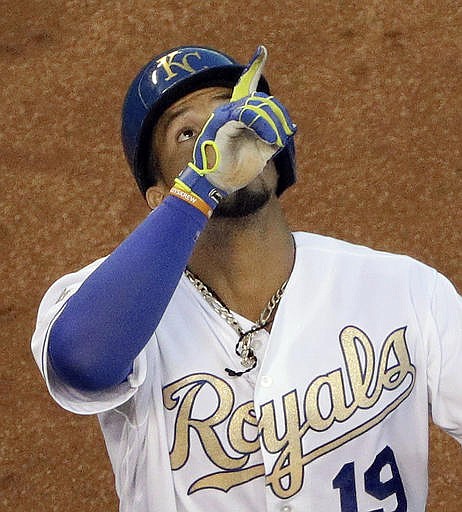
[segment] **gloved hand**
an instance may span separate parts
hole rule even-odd
[[[212,194],[216,203],[224,196],[245,186],[261,173],[267,162],[280,150],[285,146],[290,137],[294,135],[296,128],[284,106],[273,97],[256,90],[267,56],[267,49],[263,46],[259,46],[255,54],[243,72],[233,91],[230,102],[219,107],[214,111],[204,126],[195,143],[192,160],[176,181],[177,185],[181,186],[207,200],[203,193]]]

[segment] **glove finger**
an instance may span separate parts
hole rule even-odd
[[[248,101],[239,109],[239,120],[243,122],[257,134],[259,138],[270,144],[275,144],[279,147],[283,147],[286,143],[289,136],[292,136],[295,132],[295,126],[292,122],[286,109],[280,104],[267,99],[263,101],[261,99]]]
[[[255,93],[246,103],[259,106],[278,119],[283,128],[284,133],[287,135],[294,135],[296,131],[296,126],[293,122],[289,113],[285,106],[273,96],[269,96],[262,93]]]
[[[258,107],[248,105],[250,106],[243,107],[240,114],[239,119],[261,139],[269,144],[275,144],[279,146],[282,144],[282,140],[279,134],[279,129],[275,120],[266,112]]]
[[[267,57],[267,49],[261,44],[257,49],[254,55],[244,70],[233,90],[231,102],[239,100],[250,95],[256,91]]]

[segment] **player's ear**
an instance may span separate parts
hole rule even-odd
[[[159,181],[159,183],[148,188],[145,195],[147,203],[151,209],[155,208],[161,203],[168,193],[168,191],[162,181]]]

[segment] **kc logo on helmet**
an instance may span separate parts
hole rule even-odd
[[[194,60],[201,60],[201,56],[198,51],[187,53],[183,53],[177,50],[166,55],[158,60],[156,69],[152,72],[152,80],[154,84],[158,83],[160,78],[158,74],[162,68],[166,75],[165,79],[163,80],[168,81],[175,78],[181,71],[192,74],[198,71],[199,69],[193,67],[194,63]]]

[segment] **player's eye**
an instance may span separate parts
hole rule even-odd
[[[185,128],[180,131],[177,137],[177,141],[181,143],[189,140],[195,137],[196,133],[194,129],[190,128]]]

